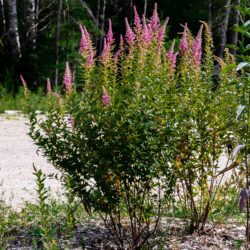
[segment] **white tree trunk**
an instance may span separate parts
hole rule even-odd
[[[233,22],[234,26],[240,24],[239,23],[239,11],[237,9],[233,8],[232,13],[233,11]],[[231,43],[232,45],[236,45],[237,47],[238,37],[238,31],[235,30],[235,29],[232,31],[231,38]],[[235,0],[235,5],[240,6],[240,0]],[[236,54],[236,50],[235,49],[231,49],[231,53],[234,55]],[[234,28],[236,27],[232,27]]]
[[[17,11],[16,4],[16,0],[8,0],[9,18],[9,40],[11,48],[11,53],[14,60],[18,62],[21,57],[21,52],[19,34],[18,28]]]
[[[100,40],[100,44],[99,47],[100,51],[102,51],[103,43],[103,39],[102,39],[105,35],[104,27],[105,25],[105,21],[106,5],[106,0],[103,0],[103,2],[102,13],[100,17],[101,17],[101,26],[102,36]]]
[[[147,0],[144,0],[144,15],[146,18],[147,10]]]
[[[56,32],[55,49],[56,64],[55,81],[55,86],[59,85],[58,84],[58,69],[59,59],[58,61],[59,55],[59,49],[60,33],[61,18],[62,6],[62,0],[58,0],[57,3],[57,17],[56,28]]]
[[[4,1],[2,0],[0,0],[1,15],[1,18],[0,18],[2,22],[2,29],[3,29],[2,33],[5,34],[6,30],[6,22],[4,8]]]
[[[26,29],[26,37],[28,40],[29,44],[31,44],[32,48],[35,49],[36,41],[36,32],[35,19],[36,13],[35,4],[35,0],[25,0],[24,3],[24,17]]]
[[[224,51],[225,45],[227,41],[227,37],[228,25],[229,16],[231,8],[232,7],[227,7],[230,5],[231,1],[232,0],[226,0],[225,2],[224,13],[224,17],[221,28],[220,46],[218,53],[218,57],[223,58]]]

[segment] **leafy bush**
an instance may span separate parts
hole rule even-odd
[[[216,179],[219,172],[218,159],[225,150],[227,141],[232,139],[234,121],[231,116],[235,114],[235,102],[236,88],[227,82],[237,77],[234,69],[222,74],[217,85],[213,81],[213,58],[211,34],[205,22],[205,40],[204,53],[202,54],[202,25],[196,39],[192,35],[186,24],[179,47],[180,52],[174,53],[174,41],[168,52],[164,47],[164,34],[168,19],[160,26],[156,8],[148,24],[143,17],[143,24],[135,10],[134,28],[132,31],[126,19],[126,45],[121,35],[119,51],[114,52],[114,41],[110,22],[109,31],[104,41],[104,48],[100,58],[95,58],[95,51],[86,28],[80,26],[82,34],[80,50],[82,57],[82,67],[85,84],[81,94],[74,93],[71,81],[70,69],[67,62],[64,80],[65,92],[65,99],[55,92],[58,99],[56,106],[52,102],[52,89],[48,86],[49,112],[44,119],[38,119],[34,111],[30,110],[30,135],[52,163],[69,178],[71,187],[80,198],[88,212],[97,211],[111,231],[118,246],[124,250],[127,242],[132,249],[148,245],[148,240],[157,228],[166,205],[174,199],[175,186],[186,203],[186,217],[191,231],[203,229],[215,198],[216,190]],[[234,59],[228,52],[220,64],[227,65]]]

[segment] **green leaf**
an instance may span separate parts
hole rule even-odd
[[[250,26],[250,20],[246,21],[243,25],[243,27],[247,27]]]
[[[250,65],[249,64],[248,62],[242,62],[239,64],[238,65],[236,69],[236,71],[242,70],[241,69],[246,67]]]
[[[236,119],[238,122],[240,118],[244,111],[246,107],[247,106],[241,105],[239,105],[237,109],[236,115]]]
[[[227,44],[225,44],[226,47],[231,48],[237,50],[239,49],[239,47],[235,45]]]
[[[231,64],[229,65],[228,65],[221,70],[220,75],[226,72],[227,71],[228,71],[237,67],[235,64]]]
[[[238,154],[242,148],[246,147],[246,144],[242,144],[237,146],[236,146],[233,151],[232,156],[232,161],[234,161],[234,159]]]

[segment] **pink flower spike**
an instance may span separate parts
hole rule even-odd
[[[24,87],[25,88],[27,88],[27,84],[24,79],[22,75],[20,75],[21,80]]]
[[[202,34],[203,26],[202,24],[197,35],[191,46],[190,53],[195,63],[195,64],[200,65],[201,56],[202,52]]]
[[[120,48],[121,46],[122,48],[124,43],[122,34],[120,34]]]
[[[50,80],[51,79],[47,78],[47,90],[50,91],[51,91],[51,85]]]
[[[168,52],[167,57],[170,58],[173,54],[175,42],[175,39],[174,39],[170,48]]]
[[[106,37],[105,39],[104,37],[104,45],[103,50],[101,55],[101,59],[103,64],[107,63],[107,62],[109,59],[110,51],[110,49],[109,45],[111,44],[107,43]]]
[[[113,37],[112,27],[112,23],[110,18],[109,21],[109,28],[107,36],[107,41],[109,44],[113,44],[115,40]]]
[[[58,93],[54,92],[53,93],[58,99],[60,103],[62,102],[62,98],[61,97]]]
[[[164,39],[165,35],[166,26],[167,26],[169,19],[169,17],[167,17],[166,20],[158,32],[158,36],[157,41],[160,42]]]
[[[70,71],[69,64],[70,63],[66,62],[66,67],[65,71],[63,84],[65,85],[65,89],[68,90],[71,86],[71,75]]]
[[[78,26],[80,26],[81,34],[81,40],[80,47],[80,51],[85,52],[83,51],[88,50],[89,46],[87,39],[85,35],[84,29],[83,29],[81,25]]]
[[[153,30],[151,26],[151,24],[149,24],[147,26],[149,35],[152,39],[153,36]]]
[[[151,27],[153,30],[157,30],[159,28],[160,24],[159,25],[160,20],[158,16],[157,9],[157,3],[155,3],[154,11],[152,17],[150,18],[150,22],[149,22],[151,26]]]
[[[136,6],[133,6],[134,12],[134,21],[135,31],[137,32],[141,31],[142,27],[142,26],[139,16],[137,12]]]
[[[129,26],[127,18],[125,18],[126,28],[126,36],[125,34],[126,40],[129,44],[130,45],[132,45],[134,43],[135,37],[135,36],[130,26]]]
[[[117,62],[119,54],[125,49],[121,48],[114,54],[113,58],[115,62],[116,60]]]
[[[174,48],[175,40],[173,40],[173,42],[166,56],[168,59],[170,63],[170,68],[171,70],[175,68],[176,64],[176,58],[179,53],[180,52],[172,53],[174,52]]]
[[[103,106],[108,106],[110,103],[110,97],[109,97],[107,92],[104,86],[102,86],[103,90],[102,103],[105,105]]]
[[[88,46],[91,47],[91,43],[92,44],[90,36],[85,26],[82,28],[84,29],[84,33],[88,43]]]
[[[185,54],[187,52],[188,48],[187,38],[186,37],[187,23],[185,23],[185,25],[183,35],[180,42],[179,47],[181,54]]]
[[[87,66],[89,67],[93,67],[94,66],[93,53],[93,49],[91,49],[90,52],[89,58],[87,60]]]
[[[142,38],[142,42],[146,44],[152,39],[152,37],[148,30],[147,23],[146,25],[146,20],[144,14],[142,15],[143,21],[143,25]]]

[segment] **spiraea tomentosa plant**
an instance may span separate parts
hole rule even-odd
[[[204,226],[208,214],[211,210],[213,195],[214,179],[218,166],[218,157],[223,152],[225,140],[231,135],[230,124],[227,113],[235,111],[231,104],[236,91],[223,80],[217,90],[213,91],[214,84],[212,80],[213,68],[212,42],[209,30],[205,23],[205,47],[202,55],[202,25],[195,39],[185,24],[179,52],[175,52],[175,41],[167,52],[164,46],[165,31],[168,19],[161,25],[157,12],[157,4],[154,11],[148,23],[143,15],[141,20],[134,6],[134,27],[132,29],[125,18],[126,29],[125,40],[121,34],[119,50],[115,51],[111,20],[109,22],[109,30],[105,39],[102,53],[98,59],[89,34],[85,27],[80,26],[82,36],[80,47],[82,69],[85,85],[81,94],[75,93],[72,86],[70,70],[67,64],[64,80],[65,90],[65,98],[56,93],[58,105],[51,105],[51,110],[44,119],[39,119],[34,112],[30,112],[30,135],[53,165],[69,177],[72,189],[80,197],[88,212],[97,211],[105,222],[119,248],[123,249],[129,246],[132,250],[149,244],[149,239],[157,228],[166,206],[174,196],[175,187],[183,184],[187,204],[186,217],[193,231]],[[54,99],[50,88],[48,94],[50,99]],[[235,72],[227,73],[234,76]]]

